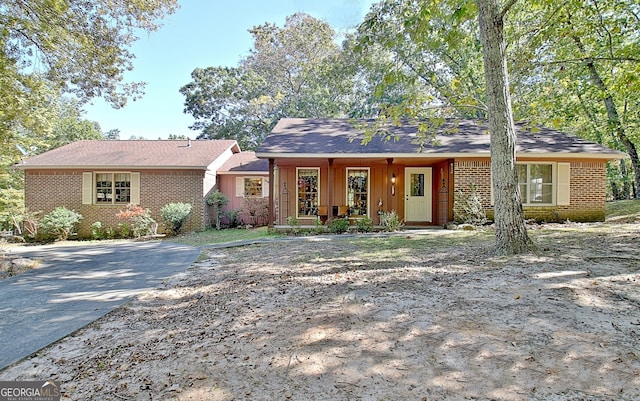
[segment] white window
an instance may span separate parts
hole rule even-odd
[[[552,163],[527,163],[527,164],[517,164],[518,182],[523,204],[531,204],[550,205],[554,203],[554,183],[553,181],[554,171]]]
[[[104,205],[115,204],[140,204],[140,173],[136,172],[83,172],[82,204],[89,204]]]
[[[236,197],[248,198],[252,198],[267,197],[269,189],[268,186],[268,179],[261,177],[236,177]]]
[[[347,205],[349,208],[349,215],[354,216],[367,216],[369,213],[369,195],[370,191],[369,168],[347,168],[347,186],[346,190],[347,198]]]
[[[318,204],[320,197],[319,188],[320,168],[297,168],[297,211],[298,217],[305,216],[315,216],[318,212]]]
[[[120,203],[127,204],[131,203],[131,177],[130,173],[95,173],[95,204],[109,204]]]

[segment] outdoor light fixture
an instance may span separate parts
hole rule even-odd
[[[395,173],[392,173],[391,182],[392,183],[391,188],[391,192],[392,196],[395,196],[395,188],[396,178]]]

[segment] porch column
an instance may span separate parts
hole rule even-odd
[[[393,170],[392,166],[393,162],[393,158],[388,158],[387,161],[386,182],[385,183],[386,187],[386,191],[384,191],[385,197],[383,200],[383,210],[390,211],[392,210],[392,200],[393,200],[391,191],[391,185]]]
[[[275,214],[274,195],[274,189],[275,191],[274,184],[274,159],[269,157],[269,197],[268,201],[269,209],[268,214],[269,212],[268,228],[273,229],[274,227]]]
[[[334,204],[334,196],[333,192],[334,180],[334,167],[333,165],[334,159],[329,157],[328,162],[328,169],[327,192],[327,221],[329,222],[333,220],[333,216],[332,207]]]

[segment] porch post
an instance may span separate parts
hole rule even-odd
[[[334,204],[334,196],[333,192],[334,180],[334,167],[333,165],[334,159],[329,157],[328,162],[328,169],[327,192],[327,221],[329,222],[333,220],[333,215],[332,208]]]
[[[393,199],[391,193],[391,180],[393,172],[392,166],[393,162],[393,158],[388,158],[387,161],[386,181],[385,183],[386,187],[386,191],[384,191],[385,197],[383,201],[383,210],[390,211],[392,210],[392,201]]]
[[[268,210],[269,215],[268,226],[270,230],[274,228],[275,211],[274,198],[274,159],[269,157],[269,197],[268,201],[269,211]]]

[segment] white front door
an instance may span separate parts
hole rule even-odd
[[[430,167],[424,168],[405,168],[405,221],[410,222],[432,222],[432,171]]]

